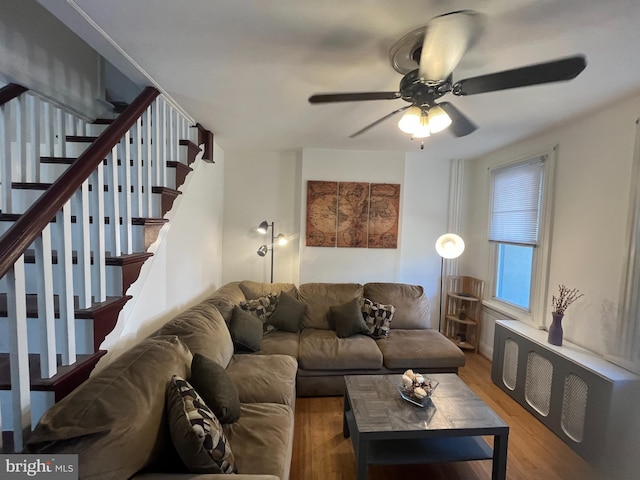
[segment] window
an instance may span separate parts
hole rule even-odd
[[[541,253],[539,247],[543,244],[545,193],[545,188],[549,181],[548,154],[544,154],[491,169],[491,190],[489,240],[492,244],[492,294],[494,299],[531,319],[538,296],[536,286],[546,281],[537,275],[544,270],[542,267],[546,253]]]

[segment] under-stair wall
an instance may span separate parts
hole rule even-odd
[[[20,451],[34,424],[45,409],[68,393],[87,377],[96,363],[106,352],[100,350],[101,343],[114,326],[121,310],[130,298],[126,293],[151,254],[146,251],[167,221],[165,215],[181,192],[178,188],[188,174],[199,150],[195,142],[203,131],[193,127],[194,121],[175,110],[155,89],[147,89],[116,119],[93,119],[81,118],[31,92],[23,93],[0,106],[0,324],[0,431],[13,430],[11,450]]]

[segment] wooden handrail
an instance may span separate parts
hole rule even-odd
[[[19,96],[29,89],[19,84],[11,83],[0,89],[0,106],[1,106],[13,99]]]
[[[114,121],[41,196],[14,224],[0,239],[0,278],[4,276],[18,259],[59,211],[97,167],[159,94],[158,90],[152,87],[147,87]]]

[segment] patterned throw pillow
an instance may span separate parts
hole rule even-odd
[[[219,421],[195,390],[187,381],[174,374],[167,390],[167,406],[169,429],[174,446],[185,466],[193,473],[237,473],[234,456]]]
[[[266,296],[251,300],[242,301],[238,304],[242,309],[247,311],[260,318],[263,322],[263,335],[266,335],[277,329],[269,323],[269,317],[273,314],[276,309],[278,301],[278,296],[269,292]]]
[[[362,308],[362,314],[369,330],[369,334],[374,338],[379,339],[388,337],[390,326],[391,321],[396,310],[396,307],[392,305],[386,305],[377,303],[365,298]]]

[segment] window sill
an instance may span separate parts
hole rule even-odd
[[[483,305],[511,319],[520,321],[538,330],[544,330],[544,324],[535,321],[531,313],[505,303],[494,298],[492,299],[487,299],[483,300]]]

